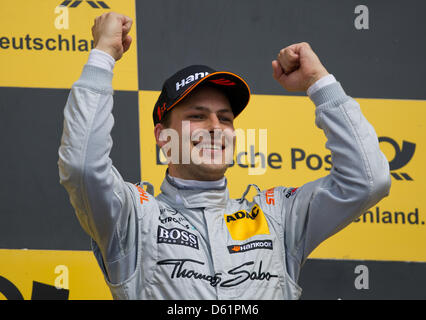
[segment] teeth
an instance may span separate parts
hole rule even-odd
[[[197,145],[197,148],[202,149],[206,149],[221,150],[222,148],[221,146],[215,145],[200,145],[202,146]]]

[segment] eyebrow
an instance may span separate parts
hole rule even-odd
[[[187,110],[193,110],[193,109],[201,111],[210,112],[211,112],[209,108],[202,106],[192,106]],[[228,109],[221,109],[216,112],[218,113],[231,113],[233,114],[232,110]]]

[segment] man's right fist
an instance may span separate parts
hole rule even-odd
[[[132,23],[132,19],[124,15],[112,12],[108,12],[96,18],[92,29],[92,33],[94,41],[94,47],[111,55],[116,61],[120,59],[124,53],[129,49],[132,39],[128,34],[131,28]]]

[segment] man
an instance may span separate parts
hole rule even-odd
[[[243,79],[231,73],[215,71],[205,66],[189,66],[166,80],[153,112],[157,144],[163,148],[174,140],[161,137],[166,130],[176,132],[181,142],[178,147],[178,161],[171,161],[159,195],[155,198],[140,186],[125,182],[112,164],[109,155],[112,143],[110,133],[113,124],[112,109],[112,68],[130,46],[131,40],[128,34],[132,23],[130,18],[112,12],[97,18],[92,29],[96,48],[92,52],[79,80],[73,85],[64,113],[64,129],[59,154],[60,181],[66,189],[81,225],[91,237],[93,250],[115,299],[299,299],[302,290],[297,283],[301,267],[312,250],[320,243],[341,229],[388,194],[390,186],[388,162],[380,150],[374,129],[363,116],[356,101],[346,95],[340,85],[326,70],[307,43],[294,44],[282,50],[272,64],[274,78],[288,91],[306,91],[316,106],[316,125],[323,130],[327,138],[327,146],[332,152],[333,168],[328,176],[295,188],[277,187],[259,193],[249,202],[244,195],[239,199],[230,199],[224,174],[229,164],[225,160],[226,135],[216,137],[216,132],[234,131],[233,120],[248,103],[250,92]],[[200,139],[185,139],[184,132],[194,134],[198,129],[211,134]],[[189,148],[191,156],[184,164],[185,148]],[[165,154],[173,155],[174,144]],[[206,158],[221,160],[208,162]]]

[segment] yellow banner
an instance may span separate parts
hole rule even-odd
[[[311,257],[320,258],[410,261],[426,261],[426,230],[425,223],[426,199],[420,195],[426,188],[426,175],[424,165],[426,161],[426,154],[422,144],[425,138],[426,101],[406,100],[357,99],[365,116],[374,127],[380,140],[380,146],[390,163],[392,175],[392,186],[390,195],[341,232],[327,240],[312,253]],[[235,126],[247,132],[251,128],[255,133],[254,144],[246,143],[246,153],[241,153],[237,163],[226,172],[231,197],[240,198],[248,183],[256,183],[262,190],[277,186],[297,187],[328,174],[331,168],[331,160],[330,151],[325,148],[326,139],[322,131],[315,126],[314,104],[306,97],[259,95],[253,95],[247,109],[236,119]],[[152,111],[159,92],[143,91],[139,93],[140,113],[140,129],[141,167],[142,180],[149,181],[154,184],[157,194],[167,167],[161,164],[162,158],[157,152],[153,131]],[[267,129],[267,151],[259,149],[259,139],[262,133],[262,129]],[[259,172],[249,172],[252,164],[256,164]]]
[[[106,284],[102,273],[92,252],[88,251],[31,250],[16,250],[0,249],[0,300],[5,299],[22,299],[26,300],[35,299],[44,299],[51,300],[58,299],[81,300],[98,300],[113,299],[109,290]]]
[[[79,78],[83,67],[93,46],[91,30],[95,17],[110,11],[114,11],[129,15],[135,22],[135,0],[77,1],[51,0],[17,0],[12,2],[8,1],[1,1],[0,6],[0,86],[15,87],[68,88]],[[135,23],[130,33],[133,39],[132,45],[124,58],[117,63],[114,70],[113,89],[118,90],[138,90],[136,31]]]

